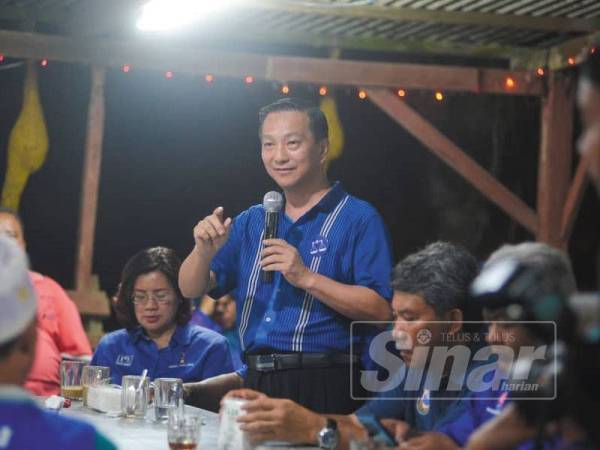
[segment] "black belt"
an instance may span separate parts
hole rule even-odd
[[[358,357],[345,354],[300,353],[294,353],[292,354],[275,354],[253,355],[245,354],[245,361],[249,369],[266,372],[289,369],[310,368],[322,368],[334,366],[347,365],[358,362]]]

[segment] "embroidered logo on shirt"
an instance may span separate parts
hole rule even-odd
[[[2,426],[0,429],[0,449],[4,449],[9,447],[12,436],[12,429],[8,426]]]
[[[119,355],[116,360],[115,364],[122,366],[127,366],[127,367],[132,365],[134,357],[134,355]]]
[[[325,254],[328,248],[328,241],[326,237],[324,236],[319,236],[314,240],[312,241],[311,245],[310,254],[314,256],[315,255],[321,255]]]
[[[179,365],[185,365],[186,362],[185,357],[185,353],[182,352],[180,358]]]
[[[430,390],[428,389],[424,389],[422,396],[418,400],[416,405],[418,413],[422,415],[426,415],[429,413],[431,404],[430,395]]]

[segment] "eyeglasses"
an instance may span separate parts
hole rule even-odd
[[[134,305],[139,306],[146,306],[151,298],[153,300],[159,305],[163,305],[167,304],[171,302],[174,296],[172,292],[164,291],[161,291],[149,294],[139,293],[134,293],[132,297],[132,301]]]

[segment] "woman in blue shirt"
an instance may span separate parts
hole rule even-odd
[[[119,320],[125,328],[111,333],[103,337],[94,353],[91,364],[111,367],[112,382],[120,384],[123,375],[139,375],[147,368],[149,378],[170,377],[182,378],[183,382],[198,381],[235,370],[226,339],[215,332],[188,323],[191,316],[190,301],[181,294],[177,281],[180,262],[173,250],[163,247],[155,247],[140,251],[127,262],[123,270],[115,308]]]

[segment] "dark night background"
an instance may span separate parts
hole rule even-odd
[[[134,253],[146,246],[163,245],[175,248],[182,259],[192,247],[191,231],[196,222],[221,204],[231,216],[260,201],[264,193],[274,187],[261,165],[257,134],[257,112],[260,107],[281,97],[278,86],[262,81],[247,86],[242,80],[216,78],[210,86],[199,76],[175,76],[169,81],[160,72],[109,70],[106,82],[106,116],[93,271],[100,276],[101,287],[109,293],[114,292],[122,265]],[[504,242],[517,242],[533,238],[367,100],[359,101],[354,90],[329,86],[337,100],[346,140],[343,156],[330,167],[331,180],[341,180],[348,191],[375,204],[391,230],[396,260],[436,239],[447,239],[462,243],[482,259]],[[90,78],[88,67],[51,62],[39,73],[40,92],[51,145],[44,166],[30,178],[20,204],[33,269],[51,276],[67,288],[73,287],[79,203]],[[536,197],[536,172],[539,135],[539,99],[519,97],[447,93],[443,102],[436,103],[431,92],[408,91],[406,100],[534,208]],[[598,201],[591,187],[587,191],[569,247],[581,290],[592,289],[596,284],[596,250],[600,242]],[[0,70],[0,183],[5,179],[7,138],[21,108],[24,68]],[[291,84],[292,95],[318,100],[317,86]]]

